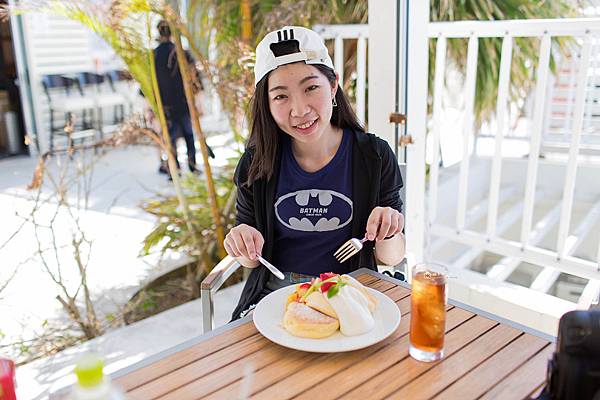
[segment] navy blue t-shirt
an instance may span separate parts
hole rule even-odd
[[[182,79],[177,60],[175,44],[170,42],[164,42],[157,46],[154,51],[155,65],[158,84],[162,102],[164,107],[168,110],[169,114],[176,115],[184,115],[189,114],[189,112]],[[193,59],[189,52],[185,52],[188,63],[192,63]]]
[[[278,178],[275,205],[275,235],[273,263],[284,271],[315,275],[324,272],[348,273],[350,268],[350,261],[340,264],[332,255],[345,241],[351,238],[353,210],[352,193],[352,141],[351,132],[344,130],[341,143],[333,159],[321,169],[313,173],[306,172],[300,167],[293,155],[289,136],[285,135],[282,141],[282,160]]]

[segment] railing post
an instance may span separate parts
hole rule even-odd
[[[463,151],[460,171],[456,225],[457,230],[462,230],[465,226],[465,216],[468,199],[468,179],[471,154],[469,152],[469,142],[473,134],[474,114],[474,105],[478,52],[478,37],[473,35],[469,38],[467,60],[467,66],[465,82],[465,105],[463,113],[464,117],[463,130]]]
[[[343,89],[344,85],[344,48],[342,35],[338,34],[334,40],[334,65],[335,69],[339,76],[339,83]]]
[[[564,256],[565,244],[568,234],[570,226],[577,168],[577,158],[579,151],[579,147],[583,124],[584,107],[588,68],[589,66],[591,41],[588,35],[583,44],[577,79],[576,98],[574,112],[574,119],[566,174],[563,195],[562,209],[557,242],[557,252],[559,260]]]
[[[489,204],[486,235],[488,240],[495,236],[496,226],[498,211],[498,199],[500,188],[502,165],[502,142],[505,131],[508,103],[508,95],[510,79],[510,72],[512,60],[512,53],[513,37],[507,34],[504,37],[502,45],[500,68],[498,87],[498,95],[496,111],[496,121],[497,127],[495,141],[495,152],[492,164],[489,195],[490,200]]]
[[[535,92],[535,101],[529,158],[527,172],[527,179],[525,187],[525,198],[524,211],[521,230],[521,242],[522,246],[526,246],[528,242],[532,223],[534,202],[542,134],[544,111],[546,87],[548,75],[551,45],[551,36],[545,35],[541,41],[539,58],[537,72],[537,80]]]
[[[362,35],[358,37],[357,46],[357,75],[356,98],[356,111],[359,119],[362,123],[366,123],[366,111],[365,107],[366,91],[366,66],[367,62],[366,57],[367,57],[366,46],[366,38]]]
[[[443,109],[442,108],[442,101],[443,97],[446,59],[446,38],[440,35],[437,39],[436,47],[435,66],[433,112],[433,141],[431,153],[432,158],[430,166],[428,212],[428,227],[431,227],[436,218],[437,210],[437,198],[440,152],[440,139]]]

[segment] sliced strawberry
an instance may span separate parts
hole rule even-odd
[[[338,276],[338,274],[331,272],[321,273],[320,276],[321,280],[324,281],[333,277]]]
[[[330,282],[325,282],[321,285],[320,289],[322,293],[324,293],[328,291],[330,287],[336,284],[336,282],[334,281],[328,281]]]
[[[311,287],[310,283],[304,283],[306,284],[302,284],[298,285],[297,289],[297,293],[299,297],[303,297]]]

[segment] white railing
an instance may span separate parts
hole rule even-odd
[[[572,128],[575,121],[573,112],[576,98],[576,81],[581,54],[572,54],[558,62],[557,74],[548,94],[546,107],[547,119],[547,127],[544,132],[544,141],[542,145],[545,152],[562,151],[568,150],[568,145]],[[585,109],[583,117],[583,129],[581,135],[581,150],[587,154],[600,155],[600,37],[590,37],[590,63],[587,73],[587,84],[585,98]]]
[[[591,50],[594,37],[600,36],[600,18],[583,19],[531,20],[495,21],[491,22],[473,21],[429,24],[428,35],[430,40],[437,39],[433,90],[432,143],[433,148],[428,191],[428,212],[427,225],[429,234],[506,257],[488,276],[507,278],[508,274],[498,272],[502,265],[513,269],[523,261],[543,267],[530,287],[546,292],[562,272],[590,280],[580,298],[580,303],[587,303],[597,295],[600,277],[600,244],[596,243],[595,258],[589,259],[575,255],[575,250],[582,242],[581,237],[599,231],[600,185],[590,189],[595,196],[596,203],[576,227],[571,229],[577,174],[582,165],[582,137],[585,126],[584,114],[592,107],[586,103],[588,84],[592,64]],[[535,211],[541,196],[536,190],[539,184],[540,155],[548,116],[546,97],[550,75],[549,63],[551,51],[551,39],[557,36],[574,38],[580,47],[572,104],[572,120],[568,134],[568,156],[562,165],[564,180],[553,183],[563,194],[557,210],[546,213],[546,222],[553,221],[557,233],[553,250],[539,246],[540,229],[547,231],[548,227],[533,226]],[[528,161],[521,168],[525,190],[520,204],[522,215],[519,240],[510,240],[502,236],[499,212],[503,175],[506,162],[502,152],[503,142],[507,135],[507,117],[510,105],[509,88],[514,39],[519,37],[539,38],[538,67],[535,76],[534,102],[529,133],[526,139],[529,143]],[[473,113],[479,38],[502,38],[502,44],[494,132],[494,151],[489,161],[489,189],[486,200],[487,216],[483,233],[470,228],[466,222],[468,206],[470,161],[468,142],[473,132]],[[440,136],[448,127],[443,126],[443,103],[447,40],[468,39],[465,77],[463,94],[464,100],[462,134],[463,142],[463,156],[459,170],[455,221],[442,223],[439,217],[440,169]],[[473,260],[471,254],[464,259]]]
[[[583,129],[580,135],[580,150],[582,154],[600,155],[600,31],[597,25],[598,19],[584,19],[538,20],[481,22],[440,23],[431,24],[433,29],[430,37],[441,35],[448,39],[472,37],[471,32],[476,32],[475,37],[482,38],[510,36],[515,37],[574,37],[580,40],[587,39],[591,48],[590,61],[586,69],[587,77],[584,100]],[[547,90],[544,94],[546,101],[544,111],[544,123],[541,147],[543,152],[568,151],[575,119],[574,107],[578,68],[581,63],[581,48],[575,48],[574,53],[563,59],[556,58],[558,75],[546,74],[545,79],[548,79]],[[504,133],[504,137],[522,140],[528,140],[517,133],[509,131]],[[485,26],[486,32],[480,31]],[[490,136],[487,132],[482,136]]]
[[[334,44],[334,49],[333,56],[335,69],[339,76],[339,83],[343,88],[346,81],[344,66],[344,40],[356,40],[356,51],[357,55],[356,66],[356,70],[351,73],[351,78],[356,78],[356,112],[359,119],[362,123],[367,123],[366,118],[366,92],[367,70],[367,55],[368,25],[317,25],[312,28],[325,40],[333,40]]]

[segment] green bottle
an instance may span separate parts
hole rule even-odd
[[[122,391],[112,384],[110,377],[104,375],[103,371],[104,363],[102,359],[99,355],[92,353],[88,353],[81,357],[77,363],[74,370],[77,377],[77,382],[73,387],[70,400],[126,400],[127,398]]]

